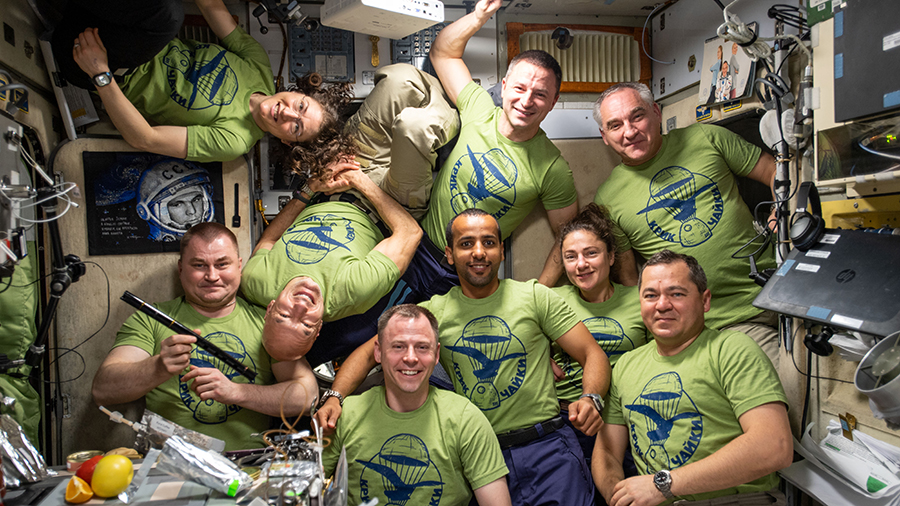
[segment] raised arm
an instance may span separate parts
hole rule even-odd
[[[277,417],[282,413],[286,416],[294,416],[307,412],[313,399],[318,395],[318,386],[311,368],[305,358],[292,361],[272,363],[272,371],[277,382],[271,385],[263,385],[233,382],[229,379],[217,368],[191,366],[190,372],[184,375],[181,381],[190,383],[190,389],[196,393],[202,401],[212,400],[231,405],[237,405],[261,413]]]
[[[450,100],[455,104],[460,91],[472,80],[471,73],[462,59],[468,41],[490,18],[501,6],[502,0],[480,0],[473,11],[441,30],[431,47],[430,58],[433,66]]]
[[[160,354],[152,356],[141,348],[134,346],[120,346],[113,349],[104,360],[94,377],[92,391],[94,402],[99,405],[111,405],[136,401],[175,375],[187,369],[190,363],[191,344],[197,341],[195,337],[187,335],[173,335],[163,341],[161,345]]]
[[[253,254],[262,249],[270,250],[305,208],[307,204],[297,199],[291,199],[281,210],[265,229],[253,250]],[[307,200],[311,197],[301,191],[301,196]]]
[[[392,231],[391,236],[386,238],[377,244],[374,249],[384,254],[394,262],[402,274],[408,266],[415,252],[423,233],[421,228],[412,216],[374,183],[361,171],[355,170],[343,172],[340,177],[345,179],[357,190],[371,202],[380,217]]]
[[[221,0],[194,0],[204,18],[219,39],[223,39],[230,34],[237,26],[233,17]]]
[[[577,202],[565,207],[547,211],[548,218],[555,240],[538,280],[542,284],[549,287],[555,286],[558,280],[563,273],[564,269],[562,263],[559,242],[559,232],[561,227],[576,216],[578,212],[578,207]]]
[[[339,393],[345,398],[355,391],[364,380],[377,363],[374,357],[375,336],[372,339],[361,345],[342,363],[331,388]],[[342,410],[340,403],[336,397],[330,397],[316,413],[315,417],[322,428],[324,434],[328,435],[333,432]]]
[[[128,144],[140,150],[180,158],[187,157],[187,128],[180,126],[151,126],[141,114],[125,96],[117,84],[114,82],[96,89],[114,125]],[[101,41],[98,28],[89,28],[80,34],[73,48],[73,58],[80,68],[91,77],[106,72],[110,72],[106,50]]]
[[[610,367],[608,358],[603,350],[597,343],[583,322],[579,322],[574,327],[557,339],[556,343],[582,366],[583,370],[582,386],[584,394],[597,394],[602,397],[607,395],[610,382]],[[569,417],[574,426],[590,437],[595,435],[603,422],[600,415],[590,400],[585,397],[569,405]]]

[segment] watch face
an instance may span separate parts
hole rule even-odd
[[[111,81],[110,73],[102,73],[94,76],[94,82],[97,86],[102,87],[108,85]]]

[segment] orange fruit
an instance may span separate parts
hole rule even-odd
[[[133,466],[131,460],[124,456],[120,455],[107,455],[96,464],[92,478],[91,487],[95,495],[106,498],[116,496],[127,488],[133,477]]]
[[[90,486],[82,479],[74,475],[66,486],[65,500],[70,503],[77,504],[83,503],[91,499],[94,494]]]

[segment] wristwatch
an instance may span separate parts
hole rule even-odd
[[[293,190],[292,197],[295,199],[299,200],[305,204],[308,205],[312,199],[316,196],[316,192],[313,192],[310,188],[307,181],[304,181],[302,185],[297,189]],[[306,194],[308,198],[303,196],[302,194]]]
[[[672,478],[669,470],[660,470],[654,474],[653,482],[657,489],[663,494],[666,499],[672,499],[676,496],[671,492]]]
[[[340,406],[342,407],[344,401],[344,397],[338,392],[331,389],[327,389],[322,395],[318,404],[317,409],[321,408],[327,400],[328,398],[333,397],[337,398]]]
[[[579,400],[583,398],[589,398],[592,402],[594,406],[598,413],[602,415],[604,404],[602,397],[600,395],[591,393],[592,394],[584,394],[579,397]]]
[[[112,74],[109,72],[103,72],[93,76],[92,80],[96,87],[102,87],[106,86],[112,82]]]

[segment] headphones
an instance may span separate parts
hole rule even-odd
[[[822,215],[820,199],[816,187],[813,182],[802,182],[798,190],[797,208],[790,221],[789,236],[795,248],[801,251],[806,251],[817,244],[824,232],[825,225]],[[807,203],[808,202],[812,212],[807,212]]]

